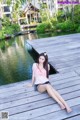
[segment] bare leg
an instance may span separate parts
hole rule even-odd
[[[47,89],[49,89],[51,94],[51,90],[50,89],[52,89],[52,91],[55,95],[61,102],[63,104],[64,104],[67,110],[67,112],[71,112],[72,110],[71,109],[66,102],[58,92],[49,84],[47,84]]]
[[[40,93],[42,93],[46,91],[45,85],[38,85],[38,87],[37,88]]]
[[[62,103],[56,96],[52,90],[52,88],[47,84],[43,85],[39,85],[38,87],[38,91],[41,93],[47,90],[48,94],[54,99],[57,101],[61,108],[62,109],[66,108],[65,107]]]
[[[65,101],[64,100],[56,90],[54,89],[53,88],[50,84],[45,84],[43,85],[39,85],[38,87],[38,91],[41,93],[46,91],[47,89],[48,94],[54,99],[57,101],[61,108],[62,109],[64,109],[66,106],[67,112],[71,112],[72,111]]]

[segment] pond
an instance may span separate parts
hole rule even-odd
[[[51,34],[38,35],[36,34],[26,34],[28,35],[23,35],[16,37],[15,38],[3,41],[0,42],[0,85],[3,85],[16,82],[22,81],[26,80],[31,79],[32,75],[32,65],[35,61],[36,57],[36,53],[33,52],[31,46],[27,45],[27,40],[33,40],[39,38],[49,37],[53,35]]]

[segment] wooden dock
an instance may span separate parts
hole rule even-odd
[[[66,101],[72,109],[73,110],[71,113],[67,113],[66,110],[61,110],[59,106],[56,102],[55,100],[54,100],[45,93],[42,94],[37,91],[34,90],[34,87],[29,88],[25,87],[26,84],[32,81],[30,80],[28,80],[11,84],[2,86],[0,88],[0,112],[3,111],[8,111],[9,113],[9,120],[80,120],[80,34],[70,34],[72,35],[67,35],[55,37],[46,38],[37,40],[27,41],[38,53],[44,52],[46,51],[48,55],[49,59],[49,63],[60,73],[50,75],[49,78],[52,85],[61,95]]]

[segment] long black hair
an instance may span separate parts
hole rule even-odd
[[[48,67],[48,56],[46,52],[42,52],[44,53],[40,53],[38,57],[37,62],[39,65],[39,58],[40,56],[44,56],[45,60],[43,64],[44,70],[45,68],[47,75],[46,73],[47,76],[45,77],[49,78],[49,74]]]

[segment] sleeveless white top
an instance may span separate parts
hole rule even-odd
[[[39,66],[38,68],[37,63],[33,63],[33,64],[32,68],[35,79],[35,83],[33,84],[38,84],[47,82],[48,81],[50,80],[46,77],[46,71],[43,67],[43,69],[39,69]]]

